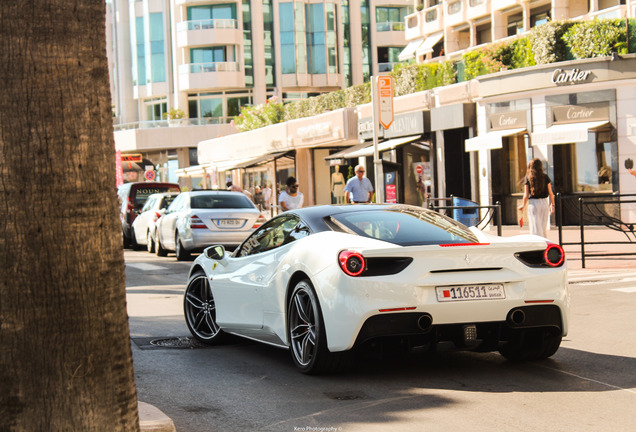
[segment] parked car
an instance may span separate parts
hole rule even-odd
[[[287,211],[271,219],[253,233],[231,255],[221,245],[209,247],[192,264],[184,299],[184,313],[187,325],[195,339],[208,344],[217,344],[228,333],[289,349],[295,366],[303,373],[316,373],[335,370],[351,362],[351,349],[374,342],[398,339],[400,346],[431,350],[443,345],[482,352],[495,350],[511,360],[533,360],[547,358],[555,353],[568,330],[569,295],[564,251],[560,246],[538,236],[498,237],[464,225],[428,209],[404,205],[356,205],[352,206],[319,206]]]
[[[186,260],[192,252],[198,252],[213,244],[221,244],[228,248],[233,248],[240,244],[245,238],[266,220],[259,210],[245,194],[239,192],[223,191],[194,191],[181,193],[166,210],[164,215],[157,221],[155,247],[157,255],[164,256],[170,251],[175,251],[178,260]]]
[[[164,192],[150,195],[142,208],[140,213],[135,219],[132,225],[132,232],[133,244],[141,245],[145,245],[150,253],[154,253],[155,249],[155,237],[156,221],[162,216],[166,209],[175,199],[179,192]]]
[[[136,247],[132,233],[132,224],[144,205],[148,197],[152,194],[166,192],[180,192],[180,187],[177,183],[154,182],[134,182],[132,183],[125,183],[118,187],[118,194],[120,201],[120,218],[122,227],[124,247]]]

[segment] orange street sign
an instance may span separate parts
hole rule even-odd
[[[394,120],[393,99],[393,80],[391,76],[379,76],[377,80],[378,90],[380,124],[386,129],[390,127]]]

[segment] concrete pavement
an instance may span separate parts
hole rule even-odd
[[[589,226],[584,229],[583,234],[586,242],[585,251],[586,255],[585,262],[585,270],[582,266],[583,262],[581,252],[581,246],[567,243],[579,243],[581,239],[581,233],[579,227],[565,227],[562,232],[562,240],[566,254],[568,270],[584,271],[592,273],[605,271],[636,268],[636,240],[633,235],[627,236],[623,233],[605,227]],[[172,420],[157,408],[144,402],[139,402],[140,430],[148,432],[177,432]],[[515,226],[504,226],[501,234],[505,237],[529,233],[528,229]],[[551,241],[559,244],[559,231],[553,226],[546,237]],[[604,242],[628,242],[630,238],[635,241],[631,243],[621,243],[593,244]],[[496,227],[493,227],[488,233],[497,234]],[[595,256],[586,256],[591,253]]]

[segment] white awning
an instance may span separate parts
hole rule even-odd
[[[424,42],[424,41],[425,40],[422,38],[415,40],[408,43],[408,44],[402,51],[398,56],[399,61],[405,61],[410,59],[414,57],[414,54],[417,48]]]
[[[324,159],[327,160],[338,159],[342,159],[346,158],[348,154],[359,150],[367,147],[369,143],[363,142],[365,143],[355,145],[350,147],[346,149],[330,155],[325,157]]]
[[[175,173],[177,177],[203,176],[205,174],[214,173],[214,166],[210,164],[206,164],[204,165],[198,165],[177,169]]]
[[[443,32],[438,32],[429,35],[426,39],[416,50],[416,56],[424,55],[428,53],[433,51],[433,47],[441,40],[443,36]]]
[[[588,134],[589,130],[592,130],[608,124],[608,121],[596,121],[594,122],[589,122],[575,123],[555,125],[550,127],[545,130],[531,134],[531,142],[533,146],[540,145],[566,144],[571,143],[586,142],[588,139]]]
[[[499,149],[503,147],[503,143],[502,138],[505,137],[518,134],[527,130],[526,128],[518,128],[514,129],[510,129],[493,131],[486,133],[486,134],[471,138],[465,140],[465,152],[484,150]]]
[[[288,152],[286,151],[281,151],[279,152],[274,152],[259,156],[237,164],[233,167],[227,169],[231,169],[246,168],[262,164],[272,161],[282,156]]]
[[[394,148],[401,145],[406,144],[415,140],[421,137],[421,135],[413,135],[415,136],[410,136],[391,139],[385,141],[378,144],[378,152],[386,151]],[[374,152],[374,145],[368,145],[364,147],[356,150],[352,150],[340,156],[342,158],[352,158],[372,156]]]

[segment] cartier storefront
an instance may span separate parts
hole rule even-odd
[[[529,160],[535,157],[543,160],[556,192],[560,192],[567,202],[576,202],[580,196],[601,196],[636,193],[636,178],[626,168],[636,155],[636,56],[628,55],[564,62],[554,65],[543,65],[516,71],[509,71],[478,78],[480,82],[478,110],[479,136],[465,141],[466,151],[477,151],[479,156],[480,199],[482,203],[500,201],[506,210],[503,216],[505,224],[517,223],[516,204],[521,199],[526,168]],[[624,221],[636,222],[636,209],[631,205],[624,205],[619,209],[614,205],[615,216]],[[563,211],[565,224],[575,224],[572,208]]]

